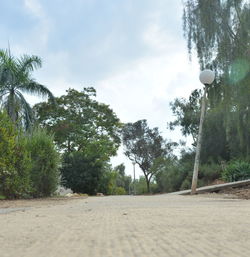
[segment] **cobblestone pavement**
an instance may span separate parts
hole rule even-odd
[[[162,257],[181,256],[185,257],[192,256],[221,256],[229,257],[250,256],[250,201],[242,200],[195,196],[181,196],[160,195],[156,196],[128,196],[94,197],[69,201],[64,204],[35,207],[20,211],[0,215],[0,257],[7,257],[101,257]]]

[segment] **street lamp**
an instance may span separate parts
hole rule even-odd
[[[199,128],[197,143],[196,150],[195,160],[193,174],[191,190],[191,194],[195,194],[196,192],[198,176],[198,172],[200,159],[201,143],[202,139],[202,131],[205,113],[206,103],[206,97],[208,86],[213,83],[215,76],[214,72],[210,70],[206,69],[201,72],[199,78],[201,82],[204,86],[204,94],[202,100],[201,112]]]
[[[134,186],[134,195],[136,195],[136,191],[135,180],[135,166],[136,162],[134,161],[132,162],[133,166],[134,180],[134,184],[133,182]]]

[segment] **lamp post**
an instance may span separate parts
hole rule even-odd
[[[201,146],[202,136],[202,131],[205,113],[206,103],[206,99],[207,89],[209,85],[213,83],[215,76],[214,72],[210,70],[203,70],[200,74],[199,78],[201,82],[204,86],[204,94],[202,99],[201,114],[200,119],[198,136],[196,150],[195,160],[193,174],[191,190],[191,194],[195,194],[196,192],[198,176],[198,172],[200,159]]]
[[[133,182],[134,186],[134,195],[136,195],[136,191],[135,180],[135,166],[136,162],[134,161],[132,162],[133,166],[134,180],[134,184]]]

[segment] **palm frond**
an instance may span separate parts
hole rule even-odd
[[[18,107],[15,95],[11,93],[12,94],[8,94],[3,100],[4,100],[2,103],[3,108],[5,109],[7,113],[10,117],[13,122],[15,122],[17,119],[17,113]]]
[[[5,108],[14,123],[20,122],[27,128],[31,123],[33,118],[32,109],[26,101],[22,93],[26,93],[43,97],[47,97],[53,102],[55,102],[55,99],[53,95],[47,87],[38,83],[30,77],[30,73],[36,69],[41,67],[42,63],[41,59],[37,56],[31,55],[33,56],[24,55],[20,58],[17,58],[11,55],[10,51],[0,49],[0,105]]]
[[[19,72],[22,73],[28,73],[33,71],[38,68],[41,68],[42,64],[42,61],[40,57],[34,55],[30,56],[26,55],[24,55],[19,59],[18,60]]]
[[[30,82],[26,84],[23,84],[18,87],[18,89],[25,93],[30,93],[28,94],[36,95],[42,97],[47,97],[53,101],[54,100],[54,96],[47,87],[38,83],[33,80],[30,80]]]
[[[22,94],[22,93],[16,90],[16,95],[18,96],[19,100],[19,104],[21,112],[23,117],[19,117],[22,118],[24,119],[22,119],[25,124],[24,125],[27,130],[31,125],[34,119],[34,117],[32,109],[29,104],[25,99]]]

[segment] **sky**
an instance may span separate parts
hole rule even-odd
[[[43,59],[43,67],[33,73],[33,77],[40,83],[46,85],[56,97],[64,94],[69,87],[80,90],[84,87],[93,86],[97,91],[97,100],[109,105],[115,112],[122,122],[134,122],[140,119],[146,119],[150,127],[158,127],[165,138],[174,141],[178,141],[183,138],[179,130],[173,131],[167,130],[167,123],[174,119],[169,104],[177,97],[188,97],[192,90],[203,87],[199,81],[199,66],[195,57],[190,62],[185,39],[182,30],[182,0],[0,0],[1,13],[0,20],[0,49],[6,49],[10,43],[11,52],[18,57],[23,54],[38,55]],[[132,164],[123,154],[122,147],[116,157],[112,159],[112,164],[117,165],[123,162],[126,164],[126,174],[132,174]],[[27,96],[27,101],[32,104],[43,100],[39,98]],[[142,173],[136,168],[137,177]]]

